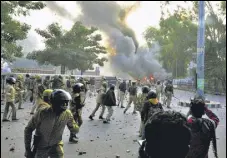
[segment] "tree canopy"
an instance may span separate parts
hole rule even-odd
[[[187,3],[191,3],[193,7],[189,9],[177,6],[174,12],[170,13],[168,9],[170,1],[165,1],[162,5],[162,15],[159,24],[160,28],[150,27],[145,31],[144,36],[149,46],[152,47],[152,43],[157,42],[160,44],[161,48],[159,55],[159,59],[162,63],[164,68],[169,72],[172,72],[174,77],[185,77],[187,74],[187,66],[195,53],[196,53],[197,44],[198,14],[198,2],[184,2]],[[207,79],[207,83],[211,83],[215,86],[217,86],[217,81],[221,82],[223,87],[225,87],[226,83],[226,25],[224,22],[226,19],[226,1],[218,2],[214,10],[214,6],[208,1],[206,1],[206,21],[205,44],[205,78]]]
[[[45,7],[44,3],[40,2],[26,1],[1,1],[1,45],[2,49],[1,50],[1,54],[2,58],[8,60],[12,61],[15,57],[22,57],[23,55],[21,46],[18,46],[16,42],[19,40],[23,40],[27,38],[27,34],[31,27],[28,25],[24,23],[22,23],[14,19],[13,16],[19,16],[24,15],[22,16],[27,16],[31,10],[40,10],[44,8]]]
[[[93,64],[99,64],[101,67],[107,59],[103,57],[104,58],[99,58],[99,54],[106,54],[106,48],[100,45],[99,43],[102,39],[101,35],[96,33],[97,28],[92,27],[90,28],[86,27],[79,22],[76,22],[69,31],[65,31],[58,23],[54,23],[48,26],[46,30],[35,29],[37,30],[35,31],[45,39],[45,44],[46,48],[43,50],[35,51],[28,54],[27,58],[37,60],[41,64],[51,64],[57,66],[62,66],[66,67],[71,70],[76,69],[83,71],[90,69],[93,69]]]

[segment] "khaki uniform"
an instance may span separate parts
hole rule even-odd
[[[66,124],[70,132],[74,134],[78,133],[79,129],[78,125],[76,123],[73,118],[73,116],[70,110],[67,110],[61,113],[60,116],[56,116],[56,114],[51,107],[45,107],[47,108],[40,109],[32,118],[28,123],[29,124],[25,127],[24,136],[25,148],[29,150],[31,143],[32,133],[36,128],[36,135],[40,137],[39,140],[36,153],[35,158],[48,158],[49,155],[50,157],[51,158],[62,158],[64,157],[63,146],[62,137]]]
[[[6,104],[3,116],[3,120],[7,119],[7,117],[9,110],[10,105],[12,109],[12,119],[16,119],[16,108],[14,103],[15,101],[15,90],[13,86],[11,85],[7,85],[6,88]]]
[[[23,84],[21,80],[17,80],[15,86],[16,94],[15,98],[16,97],[15,103],[19,102],[18,106],[18,110],[19,109],[23,108],[21,107],[22,105],[23,97],[24,89]]]
[[[70,109],[73,115],[75,122],[77,122],[80,128],[80,126],[81,126],[83,122],[82,117],[82,107],[84,106],[85,100],[85,92],[82,92],[78,93],[72,94],[72,99],[73,97],[72,103],[70,105]],[[76,97],[80,97],[78,99],[80,100],[77,100],[81,102],[80,103],[76,102],[74,102]]]
[[[140,94],[137,96],[136,103],[136,110],[140,112],[140,115],[143,108],[144,102],[145,104],[147,94]],[[142,136],[144,131],[145,125],[143,121],[141,119],[139,131],[139,135]]]
[[[37,85],[36,91],[35,95],[36,93],[35,103],[32,108],[31,113],[34,113],[36,109],[36,112],[38,107],[42,102],[43,100],[43,91],[45,90],[43,85],[42,84],[38,84],[40,85]]]
[[[160,101],[161,99],[162,85],[160,83],[158,86],[158,84],[155,86],[156,88],[157,99]]]
[[[137,94],[137,87],[135,86],[133,86],[129,88],[129,95],[130,93],[129,97],[129,101],[127,106],[125,110],[126,111],[131,107],[131,103],[135,104],[134,105],[133,113],[134,112],[135,114],[136,110],[136,106]]]

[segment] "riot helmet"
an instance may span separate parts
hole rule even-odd
[[[71,95],[69,93],[62,89],[56,89],[51,93],[50,100],[50,101],[52,105],[54,111],[58,114],[62,113],[63,112],[67,109],[69,101],[72,100]]]
[[[16,83],[16,79],[14,77],[10,77],[6,79],[6,83],[12,85]]]

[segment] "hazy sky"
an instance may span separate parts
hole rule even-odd
[[[33,30],[36,28],[44,29],[50,24],[54,22],[58,22],[62,25],[64,29],[68,30],[72,27],[73,23],[72,21],[68,19],[64,19],[61,17],[57,15],[49,9],[45,7],[45,9],[38,11],[31,11],[30,16],[22,17],[16,17],[21,21],[31,25],[33,27],[32,28],[28,35],[28,39],[21,42],[24,47],[24,51],[27,52],[31,51],[35,49],[40,49],[44,48],[44,43],[43,45],[42,38]],[[159,2],[141,2],[141,6],[134,12],[128,16],[127,20],[127,24],[135,31],[137,38],[140,43],[144,43],[145,42],[142,37],[142,34],[146,28],[146,27],[151,26],[158,26],[160,15],[160,9]],[[80,9],[75,2],[71,1],[57,1],[57,3],[66,8],[71,14],[73,16],[76,18],[80,13]],[[135,2],[132,2],[120,1],[116,3],[123,5],[131,4]]]

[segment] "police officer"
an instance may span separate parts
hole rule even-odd
[[[120,102],[118,104],[121,108],[125,108],[123,105],[124,100],[127,87],[126,82],[126,80],[123,80],[122,84],[121,82],[119,86],[120,94]]]
[[[157,84],[155,85],[157,97],[160,102],[161,96],[162,86],[160,81],[157,81]]]
[[[50,99],[51,106],[41,109],[34,115],[25,128],[24,134],[25,146],[25,157],[30,158],[34,154],[31,150],[31,145],[32,131],[36,130],[34,138],[36,138],[34,144],[36,148],[35,158],[48,158],[46,157],[55,158],[63,158],[64,156],[62,137],[66,124],[70,132],[74,134],[78,133],[79,129],[78,125],[76,123],[73,118],[71,111],[67,109],[69,101],[72,99],[69,93],[61,89],[57,89],[52,92]]]
[[[173,81],[169,80],[168,81],[164,91],[165,94],[165,98],[163,104],[168,106],[166,107],[169,108],[170,108],[170,106],[173,94],[173,87],[172,82]]]
[[[23,96],[24,91],[23,82],[22,83],[23,79],[23,76],[19,74],[17,77],[16,84],[15,83],[16,97],[16,103],[19,102],[18,107],[18,109],[25,109],[20,106],[22,106]]]
[[[147,99],[148,92],[150,91],[149,87],[147,86],[143,86],[142,89],[142,94],[139,94],[136,100],[137,100],[136,103],[136,110],[140,112],[140,117],[141,115],[141,114],[143,107],[144,104]],[[141,119],[139,134],[139,137],[143,136],[142,135],[142,133],[144,129],[144,123]]]
[[[85,103],[85,89],[83,84],[79,83],[78,83],[74,85],[72,89],[73,89],[72,96],[72,101],[70,105],[70,109],[73,115],[75,121],[78,123],[79,127],[81,126],[83,122],[82,117],[82,108],[84,107]],[[75,134],[71,133],[70,132],[69,142],[74,142],[77,140],[73,139],[78,137]]]
[[[124,109],[124,113],[126,113],[126,111],[130,108],[132,101],[134,105],[133,114],[137,113],[136,112],[135,109],[137,108],[135,107],[136,105],[137,89],[135,80],[134,82],[133,80],[132,85],[133,86],[129,87],[129,91],[128,89],[129,93],[129,101],[127,106],[125,110]]]
[[[33,105],[30,115],[31,113],[31,115],[34,114],[35,110],[39,105],[42,101],[43,97],[43,93],[45,89],[45,87],[42,83],[42,81],[40,77],[37,77],[36,81],[37,85],[35,91],[35,95],[36,93],[34,100],[35,98],[35,105]]]
[[[93,120],[93,118],[95,115],[95,114],[101,105],[102,109],[101,112],[99,116],[99,120],[100,118],[102,121],[105,110],[105,106],[103,102],[104,100],[105,95],[107,91],[107,84],[104,80],[102,84],[102,85],[98,91],[98,94],[96,100],[96,106],[95,108],[89,117],[90,120]]]
[[[42,101],[38,104],[36,111],[37,110],[38,112],[39,109],[51,106],[50,99],[51,95],[53,91],[52,89],[47,89],[45,90],[44,91],[42,95],[43,97]]]
[[[119,78],[118,78],[116,83],[117,95],[117,100],[119,103],[120,99],[120,91],[119,87],[121,83],[121,79]]]
[[[25,93],[24,97],[24,101],[28,101],[27,100],[30,94],[29,86],[30,82],[30,75],[28,74],[26,74],[26,79],[25,77],[24,84],[25,91],[24,95]]]
[[[43,84],[45,87],[45,89],[50,89],[50,83],[51,85],[50,76],[46,76],[43,82]]]
[[[12,120],[19,120],[16,117],[16,108],[14,103],[15,101],[15,90],[13,86],[16,82],[16,79],[12,77],[10,77],[6,79],[6,85],[7,83],[6,90],[6,104],[3,116],[3,120],[2,121],[4,122],[9,121],[11,121],[7,119],[8,112],[9,110],[10,105],[12,109]]]

